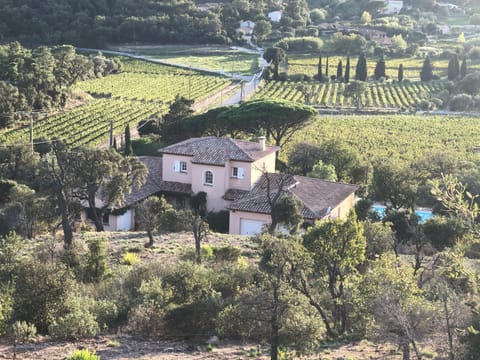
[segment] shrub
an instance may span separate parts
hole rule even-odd
[[[327,15],[328,15],[326,10],[325,9],[321,9],[317,8],[310,11],[310,18],[312,22],[312,23],[317,25],[319,24],[326,19]]]
[[[210,229],[215,232],[226,233],[228,233],[229,223],[229,212],[225,210],[221,210],[223,211],[215,212],[210,212],[207,217],[208,224]]]
[[[122,263],[125,265],[132,266],[138,262],[139,262],[140,258],[137,254],[130,252],[128,252],[124,254],[122,258]]]
[[[29,261],[20,265],[17,272],[16,283],[15,289],[13,293],[13,316],[14,320],[22,320],[32,322],[40,333],[45,333],[50,325],[60,314],[64,314],[68,309],[67,301],[75,289],[75,284],[72,273],[62,264],[33,261]]]
[[[160,308],[152,299],[139,305],[132,309],[128,316],[127,331],[136,334],[142,334],[150,336],[162,335],[164,328],[164,309]]]
[[[101,330],[106,330],[110,328],[117,322],[119,313],[117,305],[113,301],[109,300],[97,300],[93,306],[92,311],[97,322]]]
[[[473,46],[468,52],[468,57],[473,60],[480,59],[480,46]]]
[[[427,221],[422,227],[426,237],[436,249],[440,251],[447,247],[452,247],[466,234],[467,230],[462,222],[454,218],[439,217],[437,216]]]
[[[189,221],[185,221],[188,217],[187,213],[184,209],[179,211],[168,211],[163,215],[162,222],[163,226],[162,231],[168,232],[172,232],[191,231],[191,225]]]
[[[364,37],[360,35],[352,34],[348,35],[344,35],[340,32],[334,34],[332,38],[329,41],[328,46],[331,53],[348,55],[352,55],[361,53],[367,43]]]
[[[323,45],[323,41],[319,38],[306,36],[307,37],[293,37],[285,38],[275,44],[274,47],[279,47],[286,51],[300,51],[319,52]]]
[[[394,235],[389,225],[381,222],[375,222],[373,223],[368,221],[364,223],[364,232],[366,240],[366,254],[365,254],[368,259],[374,259],[383,254],[389,252],[393,250],[395,240]]]
[[[190,303],[184,304],[173,308],[165,314],[165,320],[166,326],[170,334],[185,336],[189,338],[202,338],[212,336],[215,332],[216,318],[223,307],[223,301],[221,297],[218,293],[213,293],[206,298]]]
[[[7,331],[10,320],[12,313],[12,305],[13,307],[11,291],[4,288],[0,287],[0,336],[4,335]]]
[[[66,360],[100,360],[100,356],[96,355],[95,351],[91,352],[87,349],[82,349],[84,350],[75,350],[72,355],[66,358]]]
[[[33,341],[37,335],[37,330],[35,326],[35,325],[29,323],[24,321],[16,321],[12,326],[11,330],[12,334],[13,338],[14,337],[16,342],[23,343]]]
[[[226,246],[220,247],[216,247],[213,249],[213,253],[217,262],[236,262],[241,253],[241,249],[233,246],[228,245]]]
[[[56,339],[75,340],[86,337],[91,337],[96,336],[99,331],[99,326],[94,315],[90,310],[92,306],[92,299],[79,296],[81,297],[75,297],[68,301],[68,306],[69,312],[62,316],[54,320],[48,329],[51,336]]]
[[[480,259],[480,242],[471,242],[466,246],[465,253],[465,257],[472,259]]]
[[[451,98],[449,105],[450,110],[455,111],[464,111],[470,108],[470,107],[472,103],[472,98],[470,95],[466,94],[458,94]]]
[[[461,93],[467,93],[465,94],[475,95],[480,93],[480,71],[476,71],[476,72],[466,75],[457,85],[457,91]]]

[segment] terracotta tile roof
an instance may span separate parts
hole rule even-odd
[[[183,194],[188,195],[192,194],[191,184],[185,184],[177,182],[165,181],[162,180],[162,158],[153,156],[142,156],[138,158],[148,167],[148,173],[146,183],[139,188],[135,186],[132,190],[125,198],[125,203],[124,207],[128,207],[153,195],[161,192]]]
[[[223,197],[226,200],[232,201],[237,200],[247,195],[250,191],[246,190],[232,189],[228,189],[225,193]]]
[[[272,174],[271,173],[262,176],[250,193],[230,204],[229,209],[234,210],[259,213],[269,214],[270,210],[267,193],[268,185],[270,181],[270,194],[276,193],[278,187],[282,187],[285,194],[289,193],[296,197],[303,203],[302,214],[306,219],[320,219],[328,215],[331,209],[336,207],[350,195],[356,191],[358,187],[354,185],[339,183],[313,178],[280,174]]]
[[[267,145],[264,151],[260,148],[259,143],[227,138],[220,138],[211,136],[211,137],[192,138],[176,144],[171,145],[160,150],[162,154],[169,154],[189,156],[193,156],[192,163],[197,163],[224,166],[228,161],[232,160],[237,161],[252,162],[279,150],[279,147]]]

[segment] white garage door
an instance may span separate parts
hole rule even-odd
[[[242,219],[240,221],[240,234],[243,235],[255,235],[261,232],[265,222],[256,220]]]

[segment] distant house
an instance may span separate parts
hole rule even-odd
[[[250,20],[245,20],[247,21],[241,21],[238,29],[236,29],[241,31],[246,35],[252,35],[255,27],[255,23],[254,22]]]
[[[451,30],[450,26],[446,24],[441,24],[443,25],[439,25],[439,31],[440,31],[442,35],[451,35]]]
[[[219,6],[218,3],[205,3],[201,4],[198,4],[196,5],[198,10],[203,11],[209,11],[214,9],[218,7]]]
[[[367,27],[360,27],[356,28],[345,28],[343,32],[360,34],[360,35],[364,36],[367,40],[373,41],[381,45],[391,45],[392,41],[392,39],[388,36],[386,32],[374,29]]]
[[[114,209],[104,220],[106,230],[132,230],[135,226],[135,204],[153,195],[164,195],[168,201],[178,208],[186,207],[192,194],[204,191],[207,195],[207,210],[215,212],[226,210],[230,213],[230,233],[248,235],[261,231],[262,227],[270,222],[270,213],[267,200],[267,191],[280,191],[291,194],[300,200],[303,204],[302,214],[307,222],[338,217],[345,217],[353,206],[356,186],[300,176],[281,175],[275,172],[276,154],[280,147],[267,145],[264,137],[260,137],[257,142],[215,137],[202,137],[189,139],[166,147],[160,150],[162,157],[142,157],[138,158],[147,166],[149,171],[146,183],[141,188],[135,188],[127,195],[124,206],[120,209]],[[278,188],[279,178],[283,180],[282,187]],[[264,186],[267,182],[278,186]]]
[[[402,10],[403,6],[403,1],[401,0],[388,0],[387,3],[386,7],[383,13],[389,15],[393,15],[397,14]]]
[[[457,11],[461,11],[462,9],[458,5],[450,3],[441,3],[437,2],[436,5],[436,6],[446,8],[450,10]]]
[[[249,20],[245,21],[241,21],[239,26],[236,31],[239,36],[249,44],[252,45],[252,40],[253,32],[255,27],[255,23],[252,21]]]
[[[275,22],[276,23],[280,22],[280,21],[282,17],[282,11],[278,10],[279,11],[273,11],[268,13],[268,18],[269,18],[271,22]]]

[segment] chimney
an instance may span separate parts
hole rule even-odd
[[[266,149],[266,140],[265,136],[261,136],[258,138],[261,151],[265,151]]]

